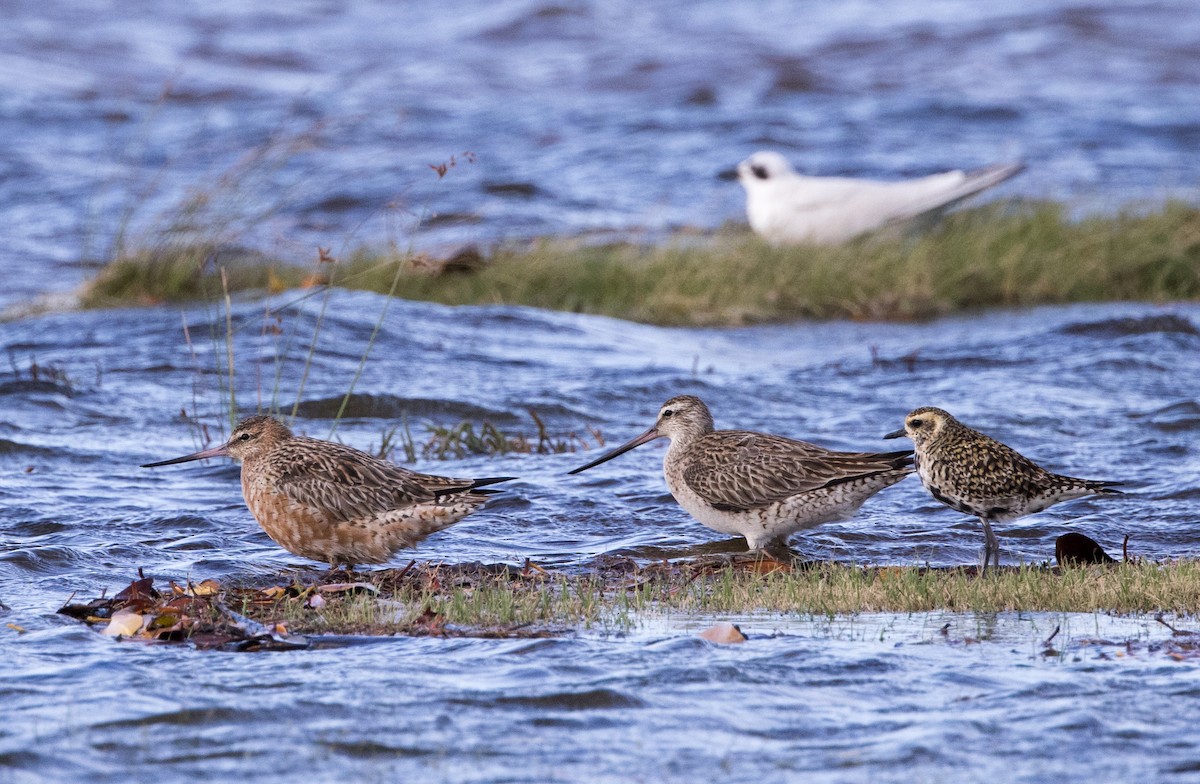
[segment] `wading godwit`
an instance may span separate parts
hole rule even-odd
[[[413,546],[423,538],[458,521],[479,507],[493,491],[479,488],[512,478],[459,479],[415,473],[339,443],[293,435],[288,427],[272,417],[259,415],[240,421],[226,444],[182,457],[142,466],[155,467],[214,457],[230,457],[241,462],[241,480],[245,501],[256,520],[274,541],[293,554],[328,563],[333,567],[384,563],[399,549]]]
[[[935,498],[955,510],[980,517],[985,532],[985,548],[980,571],[985,571],[990,561],[999,567],[999,546],[990,522],[1006,522],[1041,511],[1057,503],[1094,494],[1119,494],[1113,487],[1121,482],[1087,480],[1051,473],[1006,445],[964,425],[944,410],[925,406],[908,413],[903,429],[887,434],[884,438],[910,437],[915,444],[917,472],[923,484]]]
[[[805,243],[838,244],[885,225],[905,221],[952,204],[1006,180],[1022,170],[1023,164],[1003,164],[969,172],[956,170],[904,181],[882,181],[850,178],[806,176],[796,173],[783,155],[764,150],[739,163],[737,176],[747,193],[747,218],[753,230],[771,244],[778,245]]]
[[[762,549],[785,541],[792,533],[852,514],[868,497],[912,473],[911,452],[871,453],[837,452],[813,444],[772,435],[738,430],[715,430],[707,405],[692,395],[672,397],[661,408],[655,425],[639,436],[570,473],[582,472],[657,438],[668,437],[671,442],[664,459],[664,476],[669,490],[681,506],[705,526],[721,533],[744,536],[750,549]]]

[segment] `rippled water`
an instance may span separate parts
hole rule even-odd
[[[192,195],[210,197],[198,220],[228,241],[299,259],[364,243],[433,246],[553,233],[710,226],[741,218],[741,189],[716,175],[759,147],[778,148],[810,172],[891,177],[1023,157],[1031,167],[1003,193],[1061,198],[1088,208],[1196,192],[1200,130],[1200,11],[1183,0],[1085,3],[1060,0],[1019,8],[958,1],[806,4],[465,2],[448,6],[355,2],[154,4],[51,1],[9,4],[0,31],[0,193],[2,306],[75,286],[123,233],[135,239],[168,223]],[[233,780],[659,781],[1200,780],[1195,724],[1199,671],[1156,650],[1168,631],[1150,620],[1040,615],[809,618],[781,616],[737,618],[751,641],[723,649],[693,637],[712,618],[653,619],[621,635],[596,630],[540,641],[394,639],[256,656],[112,642],[54,612],[70,596],[117,589],[140,568],[159,578],[271,576],[303,564],[267,540],[241,503],[236,466],[215,463],[146,472],[135,467],[197,446],[178,411],[197,411],[216,430],[222,414],[220,315],[201,307],[58,314],[0,324],[0,343],[11,364],[0,389],[0,781]],[[720,426],[772,431],[842,448],[877,448],[913,406],[939,404],[1060,471],[1128,482],[1129,495],[1069,504],[997,529],[1006,560],[1048,560],[1056,536],[1071,529],[1148,558],[1197,555],[1200,306],[1097,305],[975,315],[918,325],[816,324],[686,331],[516,308],[459,308],[392,302],[337,437],[368,449],[394,424],[490,419],[507,432],[532,434],[531,407],[558,436],[597,427],[610,445],[644,430],[666,397],[688,391],[707,400]],[[694,523],[671,500],[660,477],[661,448],[645,447],[576,478],[564,475],[584,454],[478,457],[418,466],[443,473],[520,476],[482,512],[425,542],[420,558],[577,566],[604,552],[651,559],[741,548]],[[856,517],[793,538],[806,557],[877,563],[971,563],[983,542],[978,523],[935,504],[913,479],[873,498]],[[282,402],[295,400],[320,300],[284,307],[277,337],[256,301],[236,304],[236,400],[244,411],[270,400],[278,366]],[[331,297],[300,406],[299,430],[325,437],[385,300],[345,291]],[[440,181],[428,167],[455,155],[458,164]],[[1041,645],[1057,626],[1056,654]]]
[[[147,780],[183,779],[340,780],[390,781],[420,776],[439,781],[848,781],[1071,781],[1186,780],[1196,774],[1193,720],[1179,705],[1194,705],[1200,689],[1192,670],[1143,651],[1125,655],[1124,645],[1095,645],[1097,622],[1089,617],[1000,621],[956,619],[948,638],[931,628],[913,631],[901,620],[869,617],[842,622],[799,623],[778,633],[773,622],[752,626],[763,635],[737,647],[715,647],[691,637],[642,635],[617,640],[467,641],[400,639],[366,646],[280,655],[203,655],[183,649],[115,645],[79,628],[44,635],[62,654],[22,655],[17,661],[31,673],[6,703],[23,721],[10,729],[2,762],[63,780],[128,781],[131,770]],[[1050,633],[1059,622],[1081,642],[1064,656],[1044,656],[1031,638]],[[88,662],[106,661],[102,690]],[[1162,636],[1151,629],[1125,624],[1130,636]],[[79,694],[70,706],[60,701],[64,687]]]
[[[185,647],[118,644],[54,613],[74,590],[86,597],[117,588],[140,567],[158,578],[264,576],[304,563],[272,545],[241,502],[235,466],[215,464],[145,472],[137,464],[191,450],[195,443],[176,412],[194,405],[213,422],[222,407],[210,368],[225,349],[204,337],[209,312],[186,310],[197,356],[185,344],[179,313],[164,309],[54,315],[6,324],[2,346],[20,368],[30,357],[69,376],[70,384],[11,378],[1,384],[0,463],[6,468],[0,529],[0,619],[29,631],[0,628],[0,778],[122,780],[132,764],[162,780],[243,776],[387,779],[419,772],[449,781],[745,779],[890,780],[1068,780],[1101,767],[1105,779],[1194,777],[1200,752],[1191,730],[1200,670],[1151,650],[1170,633],[1152,621],[1083,616],[871,616],[834,620],[781,616],[738,618],[752,640],[728,649],[692,637],[702,619],[653,620],[620,636],[597,630],[540,641],[402,639],[285,654],[200,653]],[[908,408],[939,404],[1059,470],[1128,481],[1128,496],[1061,505],[998,530],[1006,560],[1048,560],[1057,534],[1086,532],[1114,552],[1129,533],[1131,553],[1153,558],[1195,555],[1200,306],[1093,305],[980,315],[916,325],[828,323],[717,330],[662,329],[595,317],[510,308],[460,308],[392,302],[339,438],[368,448],[407,411],[411,422],[488,418],[509,432],[532,432],[526,409],[535,408],[557,435],[596,426],[611,443],[640,432],[672,393],[697,393],[712,406],[718,425],[773,431],[843,448],[881,448]],[[426,541],[419,557],[573,565],[606,551],[648,558],[742,548],[695,523],[669,499],[661,477],[661,449],[646,447],[576,478],[565,475],[584,455],[517,455],[420,464],[445,473],[520,476],[482,512]],[[807,556],[877,563],[966,563],[983,544],[978,523],[936,504],[910,479],[872,499],[855,518],[798,535],[792,543]],[[385,300],[370,293],[336,293],[330,302],[297,427],[322,437]],[[290,404],[319,301],[309,300],[284,311],[281,336],[262,335],[262,304],[237,305],[237,397],[248,408],[274,376],[274,352],[295,331],[281,383]],[[1059,655],[1044,655],[1041,643],[1057,625]]]

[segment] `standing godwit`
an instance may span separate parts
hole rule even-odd
[[[721,533],[744,536],[750,549],[761,549],[786,540],[792,533],[852,514],[871,495],[912,473],[911,452],[865,453],[831,451],[817,445],[768,434],[736,430],[715,430],[708,407],[697,397],[684,395],[671,398],[661,407],[655,425],[637,437],[570,473],[577,474],[662,436],[672,441],[664,459],[664,475],[668,488],[680,505],[702,524]]]
[[[935,498],[955,510],[980,517],[984,530],[986,543],[980,572],[986,571],[989,561],[999,567],[999,546],[990,522],[1006,522],[1041,511],[1057,503],[1094,494],[1120,494],[1112,488],[1121,482],[1087,480],[1051,473],[1006,445],[963,424],[941,408],[923,407],[908,413],[903,428],[888,434],[884,438],[910,437],[915,444],[917,472],[923,484]]]
[[[851,178],[809,176],[798,174],[783,156],[774,151],[760,151],[738,164],[738,178],[747,193],[747,217],[751,228],[772,245],[806,243],[836,244],[848,241],[863,233],[941,209],[1012,177],[1023,169],[1023,164],[1001,164],[970,172],[955,170],[903,181],[885,181]]]
[[[189,455],[142,466],[154,467],[214,457],[230,457],[241,462],[241,480],[244,498],[252,514],[270,538],[290,552],[303,557],[330,563],[332,567],[384,563],[399,549],[413,546],[425,537],[464,518],[482,504],[493,491],[479,488],[513,478],[460,479],[415,473],[343,444],[294,435],[288,427],[270,416],[258,415],[240,421],[226,444]]]

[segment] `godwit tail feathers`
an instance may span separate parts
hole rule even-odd
[[[485,495],[494,494],[499,490],[479,489],[486,486],[516,479],[516,477],[493,477],[487,478],[474,479],[468,484],[438,489],[433,492],[436,499],[448,495],[470,491],[476,494]]]

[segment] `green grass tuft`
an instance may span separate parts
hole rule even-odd
[[[226,269],[229,292],[291,288],[299,285],[308,271],[245,250],[222,249],[206,244],[165,244],[151,250],[140,251],[107,263],[86,286],[82,300],[84,306],[93,308],[168,302],[214,301],[222,296],[221,268]]]

